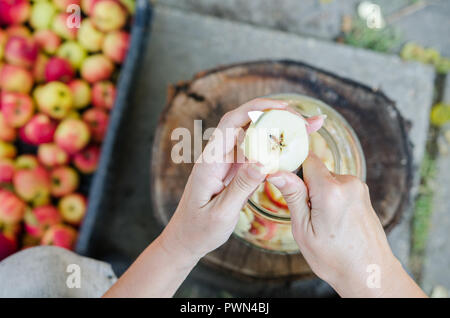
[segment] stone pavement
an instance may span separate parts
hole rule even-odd
[[[328,40],[333,40],[340,34],[342,17],[346,15],[354,16],[357,5],[363,0],[347,0],[343,1],[335,0],[281,0],[277,1],[267,0],[159,0],[160,3],[188,11],[215,16],[226,19],[289,32]],[[426,5],[423,9],[407,14],[399,15],[402,9],[417,2],[413,0],[372,0],[370,1],[379,4],[386,19],[392,18],[392,24],[400,33],[404,41],[415,41],[424,46],[434,47],[446,56],[450,56],[450,38],[447,33],[450,28],[450,2],[446,0],[422,0]]]
[[[422,9],[404,17],[393,23],[397,30],[401,33],[402,37],[405,41],[414,41],[426,47],[431,47],[435,48],[445,56],[450,57],[450,39],[449,35],[450,29],[450,1],[446,0],[426,0],[430,4]]]
[[[335,0],[279,0],[277,1],[269,0],[159,0],[160,3],[184,10],[209,15],[234,21],[247,23],[252,25],[280,30],[305,36],[309,36],[329,40],[336,38],[340,34],[342,16],[354,14],[357,4],[362,0],[347,0],[343,1]],[[371,2],[379,4],[383,9],[384,15],[389,15],[395,12],[411,2],[410,0],[376,0]]]
[[[443,286],[450,292],[450,237],[449,233],[450,225],[450,132],[450,125],[446,124],[441,131],[441,135],[438,137],[438,141],[441,145],[441,150],[437,158],[436,165],[437,173],[434,181],[435,187],[435,191],[433,201],[433,211],[431,219],[431,226],[427,243],[421,285],[428,294],[437,286]],[[443,102],[450,103],[450,76],[447,75],[444,91]]]
[[[110,249],[109,255],[99,253],[98,257],[112,263],[119,275],[160,230],[151,217],[151,208],[148,196],[150,192],[148,180],[151,143],[159,114],[166,102],[167,85],[189,79],[197,72],[223,64],[262,59],[292,59],[299,60],[362,82],[374,88],[380,88],[395,101],[403,115],[412,122],[411,138],[414,143],[414,159],[416,163],[420,162],[423,154],[428,124],[428,114],[432,97],[434,72],[429,68],[417,63],[401,61],[398,57],[380,54],[333,43],[324,42],[291,34],[174,9],[157,3],[148,50],[140,68],[139,77],[118,141],[120,147],[113,168],[119,170],[108,193],[111,218],[103,220],[105,233],[96,233],[95,239],[101,241],[103,251]],[[407,210],[402,221],[392,232],[389,237],[395,253],[406,266],[408,259],[410,237],[409,224],[412,210]],[[181,291],[195,287],[197,277],[202,275],[201,268],[197,268],[195,276],[191,276]],[[115,218],[114,214],[126,213],[128,218]],[[207,291],[198,295],[208,296]]]

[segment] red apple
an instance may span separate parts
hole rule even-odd
[[[8,36],[5,30],[1,29],[0,30],[0,61],[3,60],[4,55],[4,51]]]
[[[7,124],[7,123],[2,112],[0,112],[0,140],[7,142],[11,142],[15,141],[16,137],[16,132],[14,128]]]
[[[25,133],[25,126],[24,126],[20,128],[19,129],[19,136],[20,140],[27,144],[32,145],[34,144],[28,139],[28,138]]]
[[[56,144],[70,154],[74,154],[81,150],[88,144],[90,137],[89,127],[82,120],[71,118],[66,118],[59,124],[55,132],[54,141],[55,139]]]
[[[81,0],[53,0],[53,5],[54,3],[55,7],[61,11],[66,11],[69,6],[73,4],[80,6],[81,2]]]
[[[123,7],[125,7],[130,15],[133,15],[135,12],[136,1],[134,0],[119,0],[119,1]]]
[[[35,1],[32,7],[31,11],[31,15],[29,21],[30,25],[36,30],[45,30],[51,27],[54,16],[56,13],[56,9],[52,3],[48,1]]]
[[[3,93],[1,101],[1,107],[4,118],[7,124],[12,127],[21,127],[25,125],[32,117],[34,112],[34,108],[33,101],[30,96],[25,94],[19,93]]]
[[[0,140],[0,158],[13,158],[15,157],[17,153],[17,149],[16,148],[13,144],[5,142]]]
[[[97,168],[100,157],[101,152],[99,147],[92,145],[83,150],[75,155],[73,159],[73,163],[78,170],[83,173],[88,174],[95,172]]]
[[[62,166],[54,168],[51,172],[51,183],[52,181],[51,190],[51,194],[55,197],[60,197],[68,195],[74,192],[78,188],[79,184],[79,177],[76,171],[72,168],[68,166]]]
[[[53,167],[66,164],[69,159],[68,154],[62,149],[54,143],[47,143],[39,145],[38,150],[38,158],[40,162],[44,165],[48,167]]]
[[[88,17],[81,22],[80,29],[78,30],[77,39],[80,44],[89,52],[97,52],[101,50],[105,35],[104,33],[96,29],[92,22]]]
[[[46,63],[45,72],[45,78],[47,82],[56,81],[60,81],[66,83],[74,77],[75,73],[69,61],[63,58],[57,57],[53,57]]]
[[[15,169],[18,170],[28,169],[32,169],[36,168],[39,164],[38,160],[35,155],[29,154],[25,154],[18,156],[15,160]]]
[[[34,92],[34,96],[37,103],[37,106],[40,111],[55,119],[61,119],[65,117],[70,111],[72,107],[73,101],[72,94],[68,86],[61,82],[57,81],[53,81],[48,83],[41,87],[36,88]]]
[[[18,237],[21,234],[22,230],[22,226],[21,222],[5,223],[1,224],[1,221],[0,223],[0,232],[7,237],[14,239]],[[29,207],[25,207],[25,214],[28,209],[29,211]]]
[[[96,107],[106,108],[106,109],[110,110],[113,108],[116,96],[116,90],[115,86],[112,82],[108,81],[101,81],[97,82],[93,85],[92,92],[92,104]]]
[[[1,261],[17,251],[18,249],[18,245],[16,240],[17,239],[6,236],[2,233],[0,231],[0,261]]]
[[[70,250],[73,249],[77,236],[77,232],[72,227],[65,225],[61,224],[57,224],[50,227],[44,234],[41,241],[41,245],[52,245],[68,249]]]
[[[81,119],[81,116],[79,112],[75,110],[71,110],[67,115],[66,118],[79,119]]]
[[[91,83],[109,79],[111,75],[114,70],[114,66],[110,59],[109,59],[104,55],[100,54],[96,54],[87,57],[84,61],[81,67],[81,76],[86,80]]]
[[[90,104],[91,100],[91,90],[90,86],[85,80],[79,79],[74,79],[68,83],[68,85],[72,93],[73,99],[73,107],[77,109],[81,109],[86,107]]]
[[[61,223],[62,219],[60,214],[57,208],[51,205],[44,205],[32,209],[28,209],[25,214],[24,219],[25,230],[27,234],[35,238],[41,238],[47,229],[51,226]]]
[[[7,190],[1,189],[0,192],[0,222],[2,223],[11,224],[16,223],[21,221],[24,215],[26,207],[26,204],[13,193]]]
[[[26,26],[22,25],[12,25],[7,28],[6,31],[8,37],[17,36],[24,37],[26,38],[31,37],[31,32]]]
[[[8,64],[2,66],[0,73],[0,87],[3,91],[24,93],[26,94],[30,92],[33,85],[33,77],[29,71],[21,67]]]
[[[33,36],[39,48],[43,50],[46,53],[51,55],[55,54],[58,48],[60,47],[61,43],[61,39],[56,33],[51,30],[45,29],[41,30],[37,30],[34,34]]]
[[[33,116],[29,122],[24,126],[24,134],[26,138],[24,141],[28,142],[34,145],[39,145],[44,143],[48,143],[53,141],[53,137],[56,129],[56,124],[46,115],[41,113]]]
[[[92,139],[97,142],[101,142],[104,138],[105,134],[106,134],[109,120],[109,116],[107,112],[102,109],[98,108],[91,108],[83,113],[83,120],[89,127]]]
[[[9,37],[5,47],[5,58],[8,63],[18,66],[26,68],[30,68],[34,63],[38,55],[38,46],[32,38],[28,38],[19,36],[13,36]]]
[[[25,22],[28,18],[30,14],[30,4],[28,0],[0,0],[0,25],[7,25],[20,24]]]
[[[7,183],[11,182],[14,174],[15,169],[15,165],[13,160],[9,158],[0,158],[0,183]]]
[[[40,53],[37,58],[35,63],[33,67],[33,75],[36,83],[41,83],[45,82],[45,71],[46,65],[49,59],[46,54]]]
[[[124,27],[127,19],[127,12],[123,9],[121,5],[115,1],[111,0],[103,0],[95,3],[92,9],[91,17],[94,24],[100,31],[107,32],[118,30]]]
[[[59,202],[58,207],[64,221],[70,224],[77,226],[81,224],[84,217],[86,213],[87,206],[87,202],[86,198],[82,195],[77,193],[73,193],[63,197]]]
[[[83,12],[85,15],[90,16],[92,12],[92,10],[96,2],[101,1],[103,0],[81,0],[81,8]]]
[[[77,34],[78,28],[69,26],[68,22],[71,18],[71,15],[67,13],[60,13],[53,18],[52,26],[52,30],[58,35],[67,40],[75,40]]]
[[[66,41],[58,48],[57,55],[62,58],[68,61],[74,69],[79,69],[87,55],[85,48],[75,41]]]
[[[40,242],[40,238],[37,238],[30,235],[26,233],[24,233],[21,238],[21,250],[24,250],[33,247],[38,246]]]
[[[24,200],[31,203],[35,206],[39,206],[43,205],[48,204],[50,197],[50,186],[51,188],[50,176],[46,169],[40,166],[33,169],[28,169],[20,170],[16,171],[13,177],[13,182],[14,188],[17,194]]]
[[[117,63],[122,63],[125,59],[127,52],[128,52],[130,36],[128,32],[120,30],[118,31],[114,31],[107,34],[104,40],[102,48],[103,53],[113,61]]]

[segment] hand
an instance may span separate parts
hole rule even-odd
[[[406,273],[392,253],[382,226],[371,204],[367,185],[355,177],[346,175],[337,175],[330,172],[315,154],[311,154],[303,164],[303,174],[305,182],[292,173],[279,172],[268,177],[268,181],[275,185],[282,193],[291,212],[293,235],[303,255],[315,273],[330,284],[341,296],[361,297],[368,296],[393,296],[397,297],[412,296],[425,296]],[[367,281],[372,271],[380,269],[380,288],[373,288]]]
[[[222,118],[200,158],[194,166],[179,204],[173,216],[161,235],[150,244],[110,290],[103,297],[168,297],[172,296],[201,257],[223,244],[229,237],[233,231],[239,218],[239,212],[249,197],[266,176],[260,173],[260,168],[253,164],[246,163],[240,164],[234,162],[234,149],[243,127],[249,123],[248,112],[253,110],[278,109],[286,109],[286,102],[269,99],[255,99],[228,113]],[[310,133],[320,128],[323,123],[323,117],[308,118],[309,125],[307,129]],[[207,154],[215,153],[214,160],[209,160]]]
[[[249,122],[248,111],[274,109],[283,109],[287,108],[287,103],[282,101],[269,99],[255,99],[224,115],[200,158],[205,159],[205,153],[211,153],[211,149],[220,149],[219,159],[212,163],[197,161],[193,168],[180,202],[175,213],[161,236],[161,240],[166,249],[182,255],[188,254],[198,259],[226,242],[232,233],[239,219],[239,213],[249,197],[266,177],[254,163],[234,163],[234,150],[240,133]],[[320,128],[323,123],[323,118],[319,116],[308,119],[309,125],[307,131],[311,132]],[[230,136],[225,130],[231,129],[233,138],[224,138]]]

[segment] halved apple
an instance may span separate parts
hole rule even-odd
[[[282,208],[288,208],[287,204],[281,193],[275,186],[270,183],[266,181],[264,185],[264,188],[265,192],[270,200],[276,205]]]
[[[309,147],[308,135],[306,127],[307,123],[305,119],[298,115],[286,110],[273,109],[263,112],[256,111],[248,113],[252,122],[246,132],[244,140],[241,146],[245,156],[249,161],[258,162],[263,166],[262,173],[274,173],[279,170],[286,171],[294,171],[301,165],[308,155]]]

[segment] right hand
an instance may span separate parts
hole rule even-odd
[[[326,281],[342,296],[387,296],[400,272],[406,274],[398,261],[394,256],[390,248],[383,228],[371,204],[367,185],[355,177],[347,175],[337,175],[330,172],[317,156],[311,153],[303,165],[303,174],[305,182],[293,173],[279,172],[269,176],[267,180],[276,186],[282,193],[291,212],[293,235],[303,255],[316,275]],[[374,268],[373,263],[380,269],[381,288],[371,288],[366,282]]]

